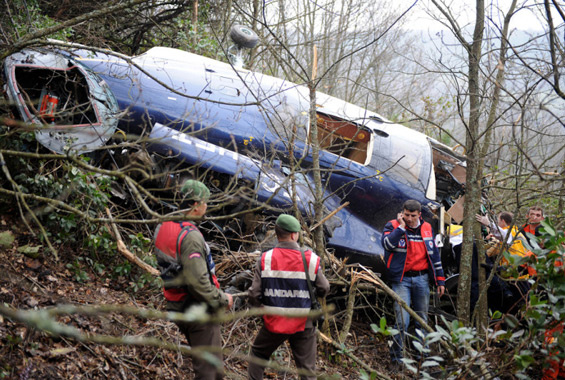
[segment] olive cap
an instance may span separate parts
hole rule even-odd
[[[280,214],[276,221],[276,225],[280,227],[282,229],[289,232],[299,232],[301,231],[301,227],[299,221],[294,217],[290,215],[286,214]]]
[[[208,200],[210,196],[210,192],[208,188],[207,188],[205,184],[196,180],[190,179],[185,181],[180,190],[184,197],[184,200],[198,201],[199,202]]]

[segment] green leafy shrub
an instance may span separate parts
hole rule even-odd
[[[26,35],[51,27],[55,26],[59,23],[46,15],[41,9],[37,0],[13,0],[5,4],[10,8],[10,13],[12,22],[9,28],[3,29],[8,32],[11,40],[15,41]],[[65,40],[72,37],[72,28],[64,28],[48,36],[50,38]]]
[[[64,202],[81,211],[83,215],[66,211],[43,202],[30,200],[28,204],[35,208],[35,212],[45,224],[57,244],[84,242],[88,247],[96,249],[105,248],[110,248],[108,231],[85,221],[87,216],[96,217],[104,214],[104,210],[108,207],[111,178],[84,171],[67,163],[60,166],[60,162],[39,160],[32,166],[32,170],[21,171],[13,177],[23,192]]]
[[[551,361],[565,358],[565,340],[562,335],[562,328],[565,322],[565,236],[563,232],[556,229],[551,221],[545,220],[542,223],[542,237],[538,240],[544,248],[535,250],[535,257],[529,258],[529,265],[535,267],[537,275],[533,284],[528,304],[524,314],[524,320],[520,327],[523,331],[523,335],[529,338],[528,343],[516,353],[515,360],[520,372],[521,378],[527,378],[532,372],[537,372],[548,367]]]
[[[75,280],[79,282],[87,282],[91,280],[90,276],[87,273],[84,269],[84,265],[83,264],[84,258],[80,257],[78,257],[71,263],[66,264],[67,269],[71,272]]]

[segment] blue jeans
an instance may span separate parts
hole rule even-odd
[[[416,277],[404,277],[401,282],[395,282],[391,283],[391,289],[399,296],[426,322],[428,313],[430,293],[430,286],[428,280],[428,274],[424,274]],[[392,361],[400,361],[403,357],[404,344],[406,337],[406,332],[410,323],[410,314],[395,301],[394,306],[396,321],[395,327],[400,333],[393,336],[393,343],[390,352]],[[416,329],[421,327],[416,322]]]

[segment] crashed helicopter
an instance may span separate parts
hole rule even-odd
[[[380,273],[384,268],[383,249],[380,243],[383,228],[387,221],[394,218],[406,199],[416,199],[424,205],[423,216],[434,223],[441,245],[444,218],[461,219],[465,180],[465,158],[449,147],[423,134],[388,120],[378,114],[322,93],[316,92],[315,122],[311,123],[309,91],[306,87],[220,61],[172,48],[155,47],[140,55],[131,57],[76,45],[68,47],[53,42],[49,45],[21,50],[4,60],[5,92],[23,120],[41,126],[36,133],[37,140],[50,150],[60,153],[72,150],[85,154],[101,148],[118,133],[125,136],[140,135],[147,137],[144,148],[151,159],[145,169],[166,174],[178,167],[199,168],[218,190],[228,183],[252,189],[253,199],[237,199],[231,207],[238,210],[256,204],[268,206],[262,212],[271,215],[290,208],[294,200],[305,218],[311,218],[314,197],[312,128],[316,128],[325,212],[328,213],[349,202],[324,224],[327,246],[338,255],[374,268]],[[121,149],[116,155],[128,155],[129,149]]]

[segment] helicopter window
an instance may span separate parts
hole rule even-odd
[[[405,184],[423,191],[427,188],[431,173],[431,150],[429,145],[425,139],[423,144],[418,141],[405,138],[400,134],[394,134],[389,136],[376,136],[373,148],[374,155],[371,165],[376,169],[399,182]]]
[[[371,140],[371,133],[367,130],[354,123],[317,112],[317,124],[318,140],[320,144],[320,148],[335,154],[354,161],[364,165],[368,160],[368,147]]]
[[[59,125],[77,125],[98,123],[97,115],[89,98],[89,87],[82,73],[75,67],[68,70],[61,70],[41,69],[25,67],[17,67],[15,71],[16,81],[29,113],[39,116],[46,123],[51,123]]]

